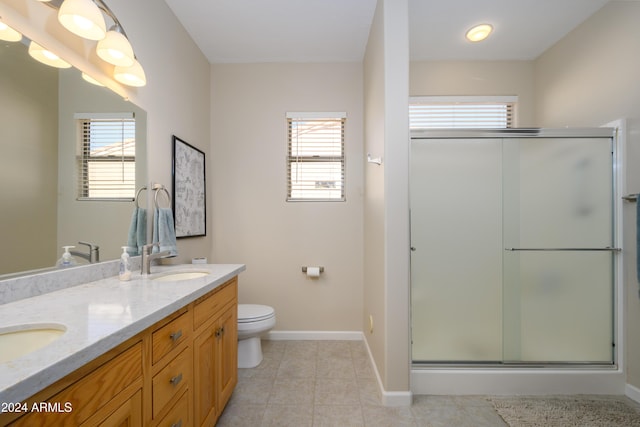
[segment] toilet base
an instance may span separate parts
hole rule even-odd
[[[259,336],[257,337],[252,337],[244,339],[238,341],[238,368],[253,368],[259,365],[263,359],[261,347],[261,340]]]

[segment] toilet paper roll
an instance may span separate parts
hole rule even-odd
[[[307,277],[314,278],[318,278],[320,275],[320,268],[318,267],[307,267]]]

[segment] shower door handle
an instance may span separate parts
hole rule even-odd
[[[506,251],[602,251],[619,252],[623,249],[619,248],[605,247],[603,248],[505,248]]]

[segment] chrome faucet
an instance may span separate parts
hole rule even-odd
[[[79,244],[88,246],[89,249],[87,253],[70,250],[71,255],[76,256],[82,258],[86,260],[90,263],[96,263],[100,261],[99,252],[99,246],[91,243],[79,241]]]
[[[144,277],[145,276],[150,274],[152,260],[163,257],[170,255],[170,251],[165,251],[154,253],[152,253],[152,248],[155,246],[160,246],[159,242],[149,244],[142,246],[141,273]]]

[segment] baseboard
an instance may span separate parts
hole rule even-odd
[[[393,392],[385,390],[370,348],[362,332],[358,331],[271,331],[262,338],[270,340],[338,340],[364,341],[370,360],[371,365],[374,371],[381,396],[381,403],[385,406],[410,406],[412,402],[412,391]]]
[[[412,391],[400,391],[402,392],[394,391],[386,391],[376,365],[373,355],[366,339],[363,336],[364,343],[367,350],[372,368],[374,371],[381,397],[381,402],[383,406],[411,406],[412,402]]]
[[[640,388],[634,386],[629,384],[626,384],[625,391],[625,395],[631,399],[639,403],[640,403]]]
[[[278,331],[272,330],[264,336],[265,339],[272,340],[341,340],[358,341],[363,340],[363,334],[359,331]]]

